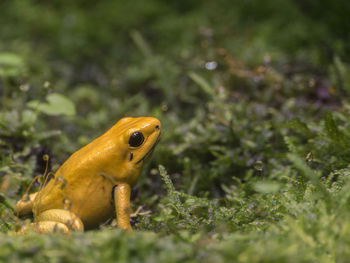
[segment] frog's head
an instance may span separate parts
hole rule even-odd
[[[115,150],[116,155],[113,161],[117,164],[120,175],[116,174],[116,177],[123,177],[134,176],[140,172],[143,164],[150,156],[160,139],[161,131],[161,124],[158,119],[151,117],[139,117],[137,118],[127,117],[122,119],[116,124],[112,128],[109,135],[111,135],[115,138],[118,138],[117,146]]]

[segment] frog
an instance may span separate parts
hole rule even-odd
[[[126,230],[131,231],[130,216],[132,212],[130,201],[131,190],[136,185],[144,164],[150,157],[161,137],[161,122],[155,117],[124,117],[102,135],[74,153],[60,166],[51,179],[47,182],[35,193],[24,195],[16,204],[14,208],[16,214],[20,217],[32,215],[34,220],[30,225],[36,232],[43,233],[58,231],[66,233],[73,231],[83,231],[96,228],[116,215],[116,227]]]

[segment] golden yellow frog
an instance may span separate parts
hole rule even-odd
[[[59,229],[65,232],[95,228],[110,218],[116,213],[117,224],[119,228],[131,230],[130,219],[130,197],[131,189],[138,180],[143,164],[153,151],[160,138],[161,130],[161,123],[154,117],[142,117],[134,118],[128,117],[122,119],[104,134],[70,156],[57,171],[52,179],[40,190],[17,202],[15,210],[19,216],[27,215],[33,213],[34,221],[32,225],[35,230],[43,233]]]

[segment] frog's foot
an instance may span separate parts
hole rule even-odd
[[[32,214],[33,202],[37,194],[37,191],[36,193],[30,194],[25,194],[16,204],[14,208],[15,212],[17,216],[25,216],[30,215]]]
[[[46,221],[42,222],[32,223],[31,224],[24,226],[14,232],[18,235],[24,235],[31,231],[34,231],[40,233],[47,233],[51,232],[56,233],[66,233],[70,232],[69,228],[64,224],[58,222],[50,221]]]
[[[70,211],[61,209],[51,209],[43,212],[35,217],[35,222],[30,225],[37,232],[41,233],[56,232],[60,232],[67,233],[71,231],[75,231],[77,230],[84,231],[84,226],[81,220],[77,215]]]

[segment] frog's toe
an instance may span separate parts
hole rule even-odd
[[[64,224],[59,222],[51,221],[42,221],[44,222],[40,222],[32,223],[31,226],[36,232],[41,233],[48,233],[52,232],[57,233],[67,233],[70,231],[68,227]]]
[[[71,230],[75,231],[77,230],[84,231],[84,226],[80,218],[74,213],[70,211],[61,209],[51,209],[43,212],[37,216],[35,218],[35,223],[33,224],[38,224],[39,227],[38,232],[48,232],[55,231],[55,227],[61,229],[61,225],[63,225],[67,228],[67,232],[70,231]],[[62,228],[63,232],[66,232],[65,228],[63,226]],[[36,225],[33,227],[36,228]],[[43,231],[40,230],[43,229]],[[48,229],[48,231],[45,230]]]
[[[53,221],[45,221],[43,222],[38,222],[29,224],[25,226],[23,226],[15,232],[18,235],[25,235],[32,231],[34,231],[40,233],[47,233],[51,232],[58,233],[67,233],[70,231],[68,227],[65,224]]]

